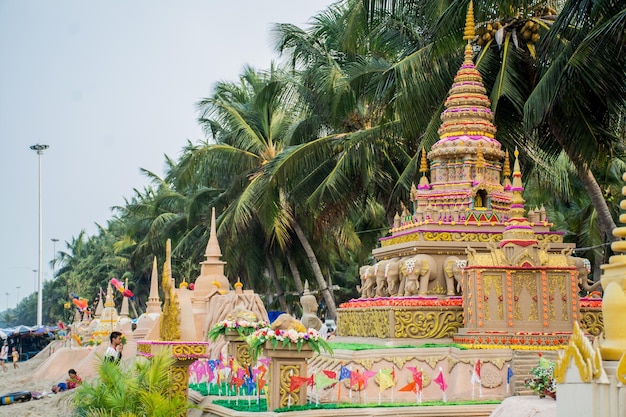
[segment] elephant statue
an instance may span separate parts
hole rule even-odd
[[[376,283],[375,266],[368,265],[360,267],[361,289],[361,298],[371,298],[375,296],[376,287]]]
[[[400,283],[400,258],[392,258],[385,266],[385,274],[387,285],[387,292],[390,297],[400,296],[403,295],[399,293]]]
[[[448,256],[443,263],[443,270],[446,281],[447,295],[449,296],[453,296],[461,292],[462,270],[467,264],[467,260],[462,260],[455,256]]]
[[[601,281],[592,282],[588,278],[588,276],[591,272],[591,264],[589,259],[572,256],[567,256],[568,265],[576,267],[578,272],[578,279],[579,283],[583,289],[589,293],[596,291],[601,287]]]
[[[401,262],[400,271],[404,285],[401,284],[404,296],[419,295],[427,295],[429,282],[436,279],[438,275],[437,264],[435,260],[430,255],[420,254],[412,257],[406,258]]]
[[[391,262],[388,260],[383,260],[378,263],[376,269],[376,297],[388,297],[389,295],[388,291],[387,274],[387,265]]]

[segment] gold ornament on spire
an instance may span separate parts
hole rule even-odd
[[[485,167],[485,162],[482,147],[482,143],[479,142],[477,150],[476,169],[480,169]]]
[[[162,278],[162,287],[164,295],[163,313],[161,318],[160,327],[160,336],[162,341],[175,341],[180,340],[180,309],[178,297],[172,284],[171,259],[171,239],[166,240],[166,259],[164,263]]]
[[[505,152],[505,156],[503,170],[503,176],[506,177],[510,177],[511,173],[510,161],[509,157],[508,148]]]
[[[463,39],[468,41],[468,43],[472,41],[475,37],[475,28],[473,8],[473,1],[470,1],[466,17],[466,22]]]
[[[422,151],[420,166],[419,172],[425,175],[426,172],[428,172],[428,165],[426,153],[425,148],[423,148]]]

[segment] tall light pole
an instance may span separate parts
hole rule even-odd
[[[41,156],[43,155],[43,151],[49,148],[49,145],[39,144],[30,146],[30,149],[36,151],[38,156],[38,165],[39,179],[38,183],[39,193],[39,250],[38,285],[37,308],[37,325],[42,326],[42,306],[43,268],[42,248],[43,244],[42,242],[43,238],[42,225],[42,187],[41,164]]]
[[[57,238],[51,238],[51,240],[53,243],[53,257],[52,262],[53,276],[53,280],[55,277],[55,267],[56,249],[56,243],[60,240]]]

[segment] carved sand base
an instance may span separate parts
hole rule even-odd
[[[249,352],[249,346],[237,332],[225,333],[225,339],[228,343],[228,355],[233,358],[243,367],[247,369],[250,365],[254,365]]]
[[[387,348],[382,345],[380,349],[355,351],[335,349],[333,356],[324,353],[309,360],[309,374],[318,373],[324,369],[339,372],[341,365],[358,372],[370,371],[376,373],[382,370],[393,369],[395,374],[395,389],[388,388],[381,393],[381,402],[416,402],[416,393],[398,391],[412,381],[411,366],[423,372],[423,386],[422,401],[442,401],[442,392],[437,384],[433,382],[439,373],[440,367],[448,386],[446,396],[448,401],[472,400],[471,372],[477,360],[481,359],[481,387],[474,385],[474,399],[502,399],[513,394],[513,385],[507,393],[507,382],[508,366],[513,367],[513,351],[509,349],[500,349],[464,350],[452,347],[414,348]],[[347,380],[342,381],[341,386],[309,393],[312,398],[319,397],[319,401],[323,403],[350,402],[355,403],[377,403],[379,395],[378,379],[375,375],[369,381],[366,388],[360,392],[353,387],[351,392]]]
[[[264,356],[272,359],[269,365],[269,372],[267,400],[268,410],[272,410],[289,406],[298,405],[305,405],[307,401],[307,391],[306,384],[290,393],[290,384],[292,376],[298,376],[309,377],[308,370],[307,360],[313,356],[313,351],[307,346],[303,346],[299,353],[294,345],[290,347],[283,347],[281,343],[273,350],[271,343],[266,343],[263,352]]]
[[[435,339],[452,337],[463,324],[463,312],[461,306],[435,307],[425,306],[423,307],[373,307],[338,309],[338,335],[343,336],[373,337],[382,338]]]
[[[486,333],[479,335],[464,334],[462,342],[459,338],[458,332],[463,326],[463,310],[461,306],[403,305],[402,298],[381,298],[374,301],[360,299],[341,305],[349,307],[338,309],[338,323],[337,332],[339,336],[374,337],[384,339],[393,338],[416,339],[437,339],[454,337],[456,343],[470,344],[501,345],[505,347],[513,345],[529,345],[554,346],[566,344],[570,333],[565,332],[564,341],[559,340],[563,337],[559,335],[543,338],[524,337],[522,342],[512,339],[520,339],[517,334],[511,333],[505,338],[496,331],[493,335]],[[582,304],[580,311],[580,324],[582,329],[593,336],[601,335],[603,328],[603,324],[601,307],[597,305],[589,306]],[[424,299],[425,303],[433,304],[432,300]],[[442,303],[451,302],[442,299]]]
[[[172,395],[182,396],[187,400],[188,382],[188,368],[190,364],[199,359],[208,357],[207,352],[209,342],[193,342],[171,341],[137,341],[137,355],[150,358],[159,351],[165,350],[177,361],[169,368],[170,380],[172,385],[170,390]]]

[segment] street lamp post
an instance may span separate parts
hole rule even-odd
[[[53,280],[55,277],[55,268],[56,250],[56,243],[60,240],[56,238],[51,238],[51,240],[53,243],[53,260],[52,258]]]
[[[38,285],[37,308],[37,325],[42,326],[42,305],[43,269],[42,246],[43,246],[42,239],[43,234],[42,231],[42,187],[41,164],[41,156],[43,155],[43,151],[49,148],[49,145],[39,144],[30,146],[30,149],[36,151],[38,156],[38,164],[39,180],[38,184],[39,198],[39,250]]]

